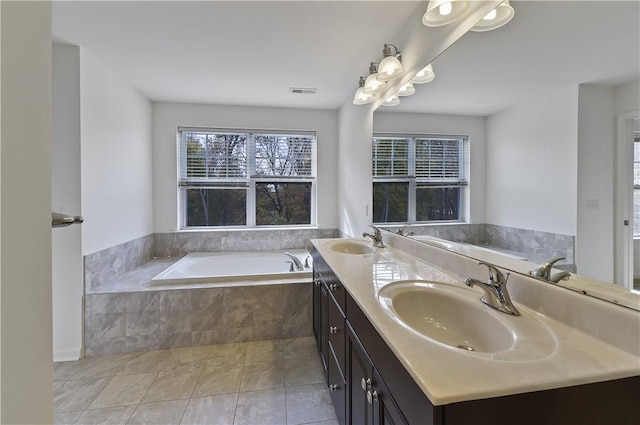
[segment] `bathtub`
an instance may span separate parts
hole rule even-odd
[[[151,279],[151,284],[168,284],[179,283],[183,284],[265,280],[272,281],[297,279],[301,281],[310,280],[312,276],[312,260],[308,251],[300,249],[277,251],[253,251],[190,253]],[[299,271],[291,267],[291,258],[284,253],[289,252],[299,259],[303,266],[308,265],[303,270]]]

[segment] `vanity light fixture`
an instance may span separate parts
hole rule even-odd
[[[415,93],[415,88],[412,82],[410,81],[401,86],[396,93],[396,95],[401,96],[409,96]]]
[[[432,27],[437,27],[449,24],[460,18],[468,6],[468,0],[430,0],[426,12],[422,18],[422,22],[425,26]]]
[[[400,100],[398,95],[396,94],[393,95],[385,100],[382,104],[382,106],[396,106],[400,104]]]
[[[428,65],[419,71],[411,80],[412,83],[417,84],[422,84],[427,83],[431,81],[435,78],[435,74],[433,70],[432,64],[428,64]]]
[[[501,27],[509,22],[514,17],[514,8],[510,5],[509,0],[506,0],[493,10],[487,14],[484,18],[471,28],[471,31],[478,32],[483,32],[493,30]]]
[[[395,45],[391,44],[385,44],[383,51],[384,58],[380,63],[378,67],[378,73],[376,78],[380,81],[388,81],[395,78],[403,73],[404,69],[400,60],[400,53]]]
[[[359,87],[356,91],[354,96],[353,103],[355,105],[363,105],[371,102],[375,100],[374,94],[368,94],[364,92],[365,81],[366,81],[365,77],[360,77],[359,83]]]
[[[387,82],[380,81],[377,77],[378,75],[378,64],[371,62],[370,64],[369,71],[370,75],[366,79],[365,84],[363,89],[364,93],[369,94],[374,94],[381,90]]]

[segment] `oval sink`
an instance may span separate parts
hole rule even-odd
[[[368,254],[372,253],[374,250],[368,243],[364,242],[354,241],[351,240],[347,241],[339,241],[331,245],[330,249],[336,252],[350,254],[357,254],[361,255]]]
[[[492,353],[504,351],[512,347],[515,341],[515,335],[507,326],[487,311],[486,307],[477,298],[477,294],[471,293],[472,297],[464,296],[465,288],[459,288],[454,285],[444,283],[424,281],[400,281],[384,286],[379,293],[379,299],[384,307],[407,327],[420,335],[462,350],[484,353]]]

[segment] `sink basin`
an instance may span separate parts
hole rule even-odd
[[[361,255],[368,254],[372,253],[374,250],[368,243],[364,242],[348,240],[349,241],[339,241],[331,244],[330,249],[336,252],[350,254],[357,254]]]
[[[389,284],[379,291],[379,300],[389,313],[412,331],[422,336],[461,350],[483,353],[495,353],[510,349],[515,343],[515,334],[480,302],[476,293],[455,285],[437,282],[423,281],[400,281]]]

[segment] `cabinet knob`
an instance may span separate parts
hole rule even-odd
[[[338,285],[336,284],[331,284],[330,283],[329,288],[332,291],[336,291],[338,289]]]
[[[329,389],[332,391],[336,391],[340,389],[339,385],[335,384],[331,384],[330,386],[329,384]]]
[[[378,402],[378,395],[377,391],[372,391],[374,392],[368,391],[367,392],[367,400],[369,404],[373,404],[374,401]]]
[[[371,388],[372,380],[369,378],[365,380],[365,378],[362,378],[361,381],[361,386],[362,390],[366,390]]]
[[[333,326],[329,328],[329,332],[330,334],[334,334],[338,333],[338,327],[334,326]]]
[[[315,286],[320,286],[320,281],[317,279],[315,280],[314,281]]]

